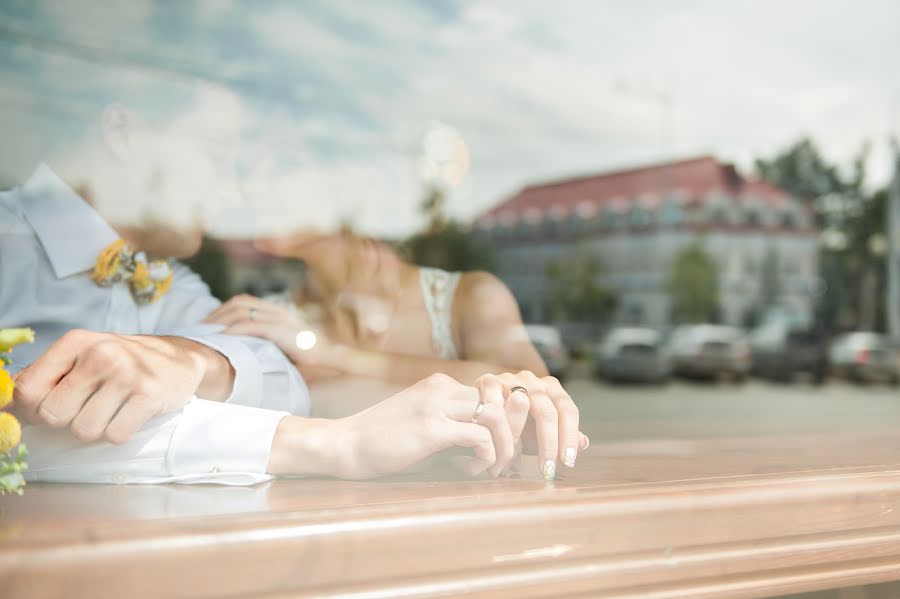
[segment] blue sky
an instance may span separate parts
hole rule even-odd
[[[831,159],[847,162],[866,139],[874,143],[869,165],[874,184],[885,182],[889,167],[886,137],[900,132],[900,5],[888,0],[838,1],[601,1],[255,2],[212,0],[197,3],[3,0],[0,4],[0,182],[20,182],[39,160],[58,161],[87,134],[103,103],[113,97],[156,118],[184,113],[209,119],[211,128],[235,129],[241,156],[241,192],[249,207],[292,223],[349,221],[365,232],[402,235],[421,225],[416,208],[421,192],[422,135],[437,122],[455,130],[468,148],[470,169],[451,195],[451,212],[466,219],[532,181],[708,152],[745,166],[806,134],[817,139]],[[230,99],[185,100],[171,88],[190,88],[196,80],[220,85]],[[224,234],[248,234],[240,226],[248,221],[238,211],[220,225]]]

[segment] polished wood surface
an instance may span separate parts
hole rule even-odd
[[[363,483],[328,480],[281,480],[257,487],[30,485],[24,497],[4,498],[0,547],[0,590],[8,597],[297,596],[335,594],[364,597],[471,595],[475,596],[708,597],[758,597],[900,579],[900,430],[885,428],[877,431],[714,439],[651,439],[598,442],[552,485],[536,479],[536,463],[526,464],[522,478],[493,481],[457,481],[447,470]]]

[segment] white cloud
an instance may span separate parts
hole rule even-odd
[[[876,185],[888,178],[887,133],[900,133],[900,83],[895,74],[900,55],[900,6],[890,1],[767,1],[601,3],[588,0],[551,3],[523,0],[515,2],[475,2],[458,4],[459,14],[434,15],[419,4],[338,2],[317,6],[280,3],[234,3],[197,9],[196,31],[180,44],[160,44],[147,27],[151,12],[144,4],[89,19],[67,7],[54,8],[54,21],[76,36],[88,34],[99,43],[149,54],[162,61],[199,66],[223,77],[243,80],[241,106],[211,111],[214,124],[240,120],[241,153],[253,155],[253,177],[242,183],[243,193],[258,210],[252,218],[237,213],[219,225],[233,233],[250,226],[310,221],[322,227],[349,218],[366,232],[400,236],[421,222],[416,208],[422,191],[417,172],[422,136],[431,121],[443,121],[462,133],[471,154],[471,171],[451,196],[451,212],[466,219],[529,182],[659,159],[710,152],[748,168],[755,156],[771,153],[805,134],[817,140],[831,159],[847,162],[867,138],[874,143],[869,167]],[[55,66],[40,76],[59,78],[58,90],[93,84],[88,78],[67,79],[63,67]],[[107,72],[104,80],[120,81],[138,91],[146,74]],[[19,137],[26,133],[14,117],[0,114],[0,126]],[[256,41],[250,44],[228,32],[237,29]],[[27,93],[44,93],[39,85]]]

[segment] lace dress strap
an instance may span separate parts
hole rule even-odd
[[[459,356],[453,340],[452,329],[452,303],[461,273],[452,273],[439,269],[424,267],[420,267],[420,281],[424,300],[430,318],[432,331],[432,350],[435,356],[447,359],[458,359]]]

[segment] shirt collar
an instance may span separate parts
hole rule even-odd
[[[120,237],[105,220],[67,185],[45,164],[40,164],[21,189],[20,194],[23,211],[42,246],[58,278],[62,278],[91,269],[104,248]]]

